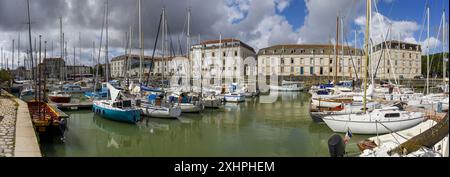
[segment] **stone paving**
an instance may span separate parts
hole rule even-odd
[[[9,98],[2,96],[0,96],[0,157],[13,157],[14,155],[15,132],[16,118],[16,111],[17,107],[15,102]]]

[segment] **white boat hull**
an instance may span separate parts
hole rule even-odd
[[[314,99],[312,99],[312,104],[315,106],[325,108],[334,108],[342,105],[342,103],[334,102],[325,101],[319,100],[321,101]]]
[[[141,113],[141,114],[149,117],[160,118],[176,118],[180,117],[182,110],[181,112],[181,108],[177,107],[170,108],[155,106],[151,106],[145,105],[141,107],[142,112]]]
[[[289,87],[275,86],[271,85],[270,88],[270,90],[284,92],[299,92],[304,90],[304,87]]]
[[[410,118],[406,119],[393,118],[390,120],[375,121],[368,116],[368,114],[355,114],[347,115],[331,116],[327,116],[322,118],[327,125],[331,129],[335,132],[346,133],[349,128],[351,132],[355,134],[385,134],[389,133],[403,130],[414,126],[424,121],[423,115],[420,113],[411,113],[412,116]],[[385,128],[388,127],[389,129]]]
[[[217,99],[205,99],[204,98],[203,103],[205,107],[206,108],[220,108],[222,105],[222,103],[221,99],[215,98]]]
[[[225,95],[224,98],[225,101],[228,102],[245,102],[245,96],[243,95]]]
[[[179,104],[175,104],[175,107],[180,107],[182,113],[197,113],[203,110],[204,108],[204,106],[202,105],[195,105],[191,103],[181,103]]]

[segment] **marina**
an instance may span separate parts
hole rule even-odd
[[[30,9],[30,0],[26,0],[27,36],[25,51],[18,43],[15,58],[15,42],[20,43],[20,32],[17,39],[12,36],[11,59],[5,57],[1,37],[0,94],[0,157],[30,156],[53,157],[295,157],[448,157],[449,79],[448,66],[448,36],[447,14],[445,10],[433,17],[428,0],[423,12],[421,32],[407,37],[395,34],[398,27],[384,22],[388,17],[382,16],[378,8],[381,2],[369,0],[357,2],[356,7],[340,7],[348,11],[357,9],[358,16],[349,20],[344,14],[328,15],[327,39],[305,41],[301,38],[279,42],[259,42],[251,37],[262,31],[234,34],[218,30],[202,39],[202,33],[195,24],[202,17],[189,5],[181,15],[176,11],[181,20],[173,18],[174,10],[163,5],[149,15],[147,11],[150,2],[134,0],[128,10],[137,11],[121,18],[117,17],[118,2],[103,1],[96,5],[98,13],[90,23],[96,26],[91,35],[70,29],[77,20],[62,15],[55,21],[57,34],[43,33],[39,27],[32,27],[35,11]],[[82,42],[82,36],[89,39],[88,45]],[[430,48],[430,39],[438,40]],[[150,15],[154,25],[147,25]],[[423,31],[428,41],[421,41]],[[55,50],[53,45],[55,39],[59,41]],[[438,31],[430,30],[430,25]]]

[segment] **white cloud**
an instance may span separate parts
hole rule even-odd
[[[426,40],[420,42],[420,44],[422,47],[422,54],[427,54],[427,48],[429,49],[429,53],[436,53],[441,51],[442,50],[437,47],[441,46],[441,42],[440,40],[435,38],[436,37],[432,37],[425,39]]]
[[[284,11],[290,4],[290,1],[292,0],[275,0],[275,1],[277,5],[277,10],[280,12]]]
[[[373,11],[372,16],[370,34],[372,39],[374,43],[379,43],[383,41],[388,33],[388,29],[390,29],[389,35],[387,39],[392,39],[406,41],[416,43],[414,39],[414,33],[418,31],[419,26],[416,22],[412,21],[398,21],[392,20],[383,15]],[[366,20],[365,16],[359,16],[353,21],[360,28],[359,30],[362,34],[365,30],[365,20]]]

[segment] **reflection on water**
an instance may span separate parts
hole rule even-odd
[[[175,120],[146,118],[135,125],[111,121],[97,116],[88,110],[67,112],[71,117],[68,123],[69,130],[66,134],[66,144],[43,144],[42,148],[46,156],[270,156],[328,156],[327,140],[331,136],[332,132],[327,126],[313,123],[309,116],[309,95],[302,93],[274,93],[265,97],[247,99],[246,103],[226,103],[222,109],[208,109],[200,114],[183,114],[180,118]],[[356,151],[354,143],[367,137],[360,137],[354,136],[352,140],[353,144],[349,145],[350,150]],[[266,102],[273,99],[274,103]]]

